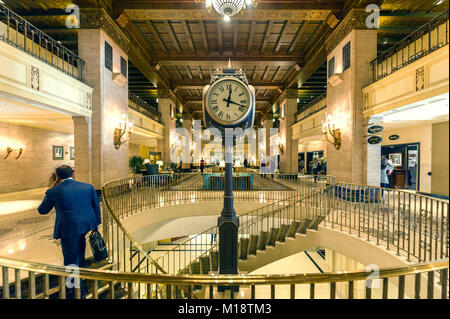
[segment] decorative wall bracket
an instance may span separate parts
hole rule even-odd
[[[335,73],[329,78],[328,82],[334,87],[335,87],[342,83],[343,81],[343,77],[342,73]]]
[[[328,132],[324,132],[325,136],[325,139],[330,143],[338,150],[341,148],[342,144],[341,133],[340,129],[337,129],[333,130],[329,130]]]
[[[120,73],[113,73],[112,78],[113,76],[113,81],[118,85],[122,87],[127,83],[127,78]]]
[[[337,129],[335,122],[330,114],[329,114],[327,118],[328,119],[326,123],[322,123],[322,130],[325,136],[325,139],[336,148],[336,151],[340,149],[342,145],[341,131],[338,127]]]
[[[279,152],[282,156],[284,153],[284,145],[283,144],[279,144],[278,147]]]
[[[132,128],[132,124],[124,120],[125,121],[120,122],[120,126],[114,130],[114,141],[113,143],[117,151],[118,150],[119,150],[121,145],[129,141],[129,133],[131,132]],[[128,133],[128,137],[126,140],[122,140],[124,137],[126,133]],[[125,118],[125,115],[122,116]]]

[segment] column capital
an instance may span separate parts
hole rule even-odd
[[[170,89],[157,89],[157,94],[159,99],[164,99],[173,98],[172,93]]]
[[[183,105],[183,108],[185,108],[182,101],[177,97],[171,89],[166,89],[160,88],[162,89],[157,89],[157,94],[159,99],[170,99],[173,103],[176,106]]]
[[[121,48],[124,51],[128,54],[130,46],[130,41],[127,37],[103,8],[81,8],[80,11],[81,16],[80,21],[80,29],[103,29]]]
[[[358,8],[354,8],[348,13],[340,24],[336,28],[330,36],[326,41],[326,47],[327,53],[332,52],[336,47],[351,31],[356,30],[372,30],[367,28],[366,24],[366,20],[370,13],[366,12],[365,9]]]
[[[89,117],[85,116],[72,116],[73,121],[75,125],[84,125],[89,123],[90,119]]]
[[[298,97],[298,89],[286,89],[285,94],[286,99],[297,99]]]

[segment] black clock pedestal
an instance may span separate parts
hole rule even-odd
[[[218,220],[219,236],[219,274],[227,274],[238,275],[238,238],[239,220],[234,209],[233,196],[233,166],[232,161],[225,163],[225,186],[224,207]],[[239,286],[219,286],[217,291],[222,292],[226,290],[231,290],[237,292],[239,291]]]

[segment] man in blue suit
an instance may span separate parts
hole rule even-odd
[[[90,231],[96,229],[101,222],[101,214],[98,197],[93,186],[89,184],[78,182],[73,179],[73,171],[70,166],[64,165],[56,169],[57,180],[47,192],[43,201],[38,208],[39,214],[48,214],[55,206],[56,212],[56,216],[53,239],[61,239],[61,244],[64,261],[64,266],[73,265],[84,268],[85,262],[86,234]]]

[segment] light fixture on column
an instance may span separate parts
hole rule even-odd
[[[247,7],[256,6],[258,1],[256,0],[206,0],[206,7],[211,14],[213,7],[215,11],[224,17],[224,20],[228,22],[232,16],[236,15],[242,11]]]
[[[7,159],[13,151],[18,152],[18,156],[17,154],[16,159],[19,159],[23,153],[25,146],[24,145],[14,146],[9,145],[9,146],[6,147],[6,150],[7,152],[4,158],[5,159]]]
[[[342,143],[341,132],[339,128],[336,128],[336,124],[334,120],[331,115],[332,114],[329,114],[325,123],[322,120],[322,130],[324,134],[327,141],[335,146],[336,150],[340,150]]]
[[[128,138],[125,140],[121,140],[125,137],[123,136],[128,133],[128,137],[130,136],[129,135],[132,130],[132,123],[128,122],[127,118],[125,114],[123,114],[122,117],[122,121],[119,122],[119,127],[115,128],[114,133],[114,145],[117,151],[118,150],[119,150],[121,145],[127,142]]]

